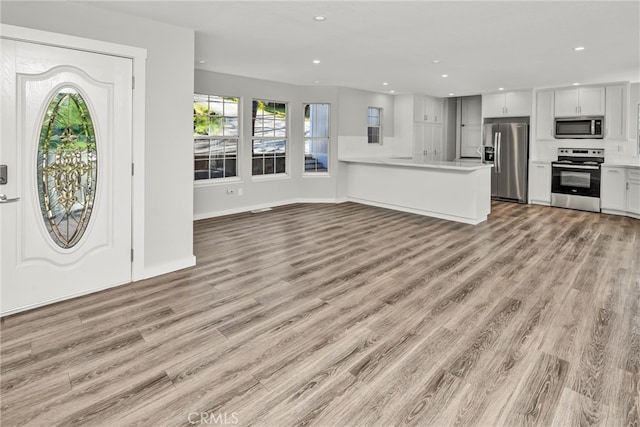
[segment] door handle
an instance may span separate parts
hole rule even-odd
[[[0,203],[8,203],[15,202],[20,200],[20,198],[16,198],[8,199],[6,195],[4,194],[0,194]]]
[[[496,151],[497,151],[495,159],[496,171],[498,173],[502,172],[500,166],[501,162],[501,132],[497,132],[497,144]]]

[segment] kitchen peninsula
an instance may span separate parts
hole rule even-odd
[[[491,183],[490,165],[478,162],[424,161],[407,157],[347,157],[339,160],[347,165],[347,198],[351,201],[433,217],[475,225],[485,221],[490,211]]]

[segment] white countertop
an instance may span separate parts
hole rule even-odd
[[[430,169],[439,169],[461,171],[467,172],[494,167],[490,164],[484,164],[480,162],[460,161],[424,161],[407,157],[352,157],[348,158],[340,158],[339,161],[350,163],[355,163],[372,164]]]
[[[610,162],[606,162],[601,165],[603,166],[618,167],[635,168],[640,168],[640,163],[626,163]]]

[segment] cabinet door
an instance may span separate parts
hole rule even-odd
[[[413,108],[414,114],[414,122],[420,122],[425,121],[425,96],[421,95],[414,95],[414,104]]]
[[[482,138],[481,134],[482,128],[481,97],[477,96],[461,98],[460,105],[461,126],[460,131],[460,157],[465,157],[480,158],[480,150],[482,143]]]
[[[531,114],[531,92],[506,92],[505,95],[505,111],[506,115],[511,117],[530,116]]]
[[[425,96],[424,99],[424,121],[431,123],[443,123],[443,118],[444,104],[442,99]]]
[[[443,131],[443,125],[432,125],[431,140],[431,153],[432,151],[431,159],[435,161],[440,161],[444,160],[444,154]]]
[[[626,206],[625,200],[626,198],[626,172],[624,168],[606,166],[602,166],[601,189],[601,206],[603,210],[626,211]]]
[[[567,89],[555,91],[554,95],[555,101],[555,117],[570,116],[575,116],[579,114],[579,108],[578,110],[579,100],[579,93],[577,89]]]
[[[414,128],[413,153],[413,158],[417,160],[423,160],[425,156],[425,129],[427,126],[421,123],[414,124]]]
[[[530,167],[530,199],[532,203],[550,204],[551,199],[550,195],[551,189],[551,172],[549,163],[531,162]]]
[[[499,93],[497,94],[488,94],[482,95],[482,112],[484,117],[503,117],[505,114],[505,93]]]
[[[627,190],[626,211],[633,214],[640,215],[640,170],[627,170]]]
[[[605,107],[605,118],[604,122],[605,130],[605,138],[610,139],[626,139],[626,132],[627,128],[626,119],[626,85],[606,86]]]
[[[554,140],[554,115],[553,111],[554,107],[554,91],[546,91],[542,92],[538,92],[536,98],[536,140]]]
[[[585,87],[579,89],[579,104],[578,113],[583,116],[596,115],[604,115],[605,111],[605,87]]]

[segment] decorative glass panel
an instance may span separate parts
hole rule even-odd
[[[62,248],[70,248],[77,244],[85,232],[89,222],[95,199],[97,172],[97,156],[96,141],[93,123],[86,103],[80,93],[69,87],[64,87],[57,93],[49,104],[41,128],[37,159],[37,178],[40,204],[45,224],[54,242]]]

